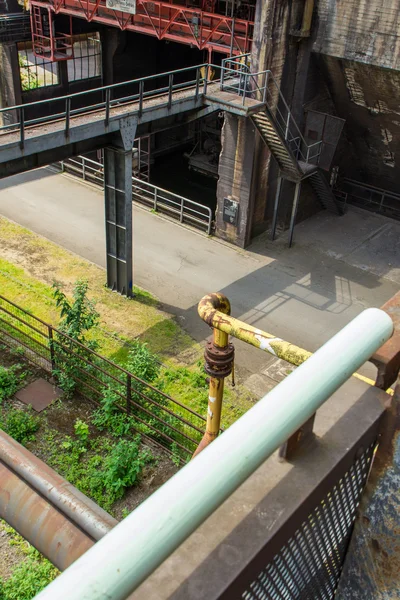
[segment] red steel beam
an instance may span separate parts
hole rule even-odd
[[[206,48],[229,55],[231,52],[236,55],[250,51],[254,25],[252,21],[231,18],[217,13],[207,12],[194,8],[190,8],[157,0],[137,0],[136,14],[132,15],[111,9],[106,7],[106,0],[60,0],[37,1],[32,0],[30,4],[51,8],[55,13],[65,14],[111,26],[118,26],[122,29],[153,36],[160,40],[164,39],[194,46],[201,50]]]

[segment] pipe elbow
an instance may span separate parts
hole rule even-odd
[[[211,328],[213,325],[214,316],[219,312],[230,316],[231,308],[230,303],[228,299],[223,293],[218,292],[216,293],[211,293],[207,295],[202,298],[198,305],[198,313],[201,319],[207,323]]]

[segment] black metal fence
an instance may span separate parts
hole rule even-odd
[[[59,377],[60,381],[68,380],[74,384],[80,395],[99,405],[106,394],[112,394],[115,410],[131,416],[132,426],[144,436],[184,460],[190,457],[200,441],[204,431],[205,418],[191,409],[123,368],[97,353],[0,295],[0,341],[12,349],[20,348],[25,358],[34,364]]]

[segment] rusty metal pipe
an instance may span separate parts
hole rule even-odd
[[[302,25],[301,30],[302,36],[306,37],[310,36],[312,20],[313,16],[314,6],[314,0],[305,0],[305,4],[303,14]]]
[[[206,429],[205,433],[193,456],[193,458],[197,455],[208,445],[217,438],[220,430],[223,397],[224,385],[224,379],[232,372],[234,356],[234,351],[233,346],[229,344],[229,335],[215,327],[213,330],[213,339],[212,343],[208,343],[205,351],[206,367],[206,371],[210,376],[208,405]],[[224,295],[219,304],[224,315],[229,315],[231,309],[229,301]]]
[[[62,571],[66,568],[114,527],[119,522],[112,517],[63,478],[52,469],[5,433],[0,430],[0,516],[16,530],[55,565]]]
[[[230,335],[286,361],[298,366],[310,357],[312,353],[252,326],[231,316],[226,313],[226,307],[230,305],[228,300],[224,294],[220,293],[211,293],[203,298],[198,305],[198,312],[200,317],[211,327]]]

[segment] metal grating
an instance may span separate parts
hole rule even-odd
[[[375,445],[373,443],[354,463],[346,473],[316,507],[291,538],[284,544],[279,552],[242,595],[243,600],[331,600],[335,594],[361,495],[367,479]]]

